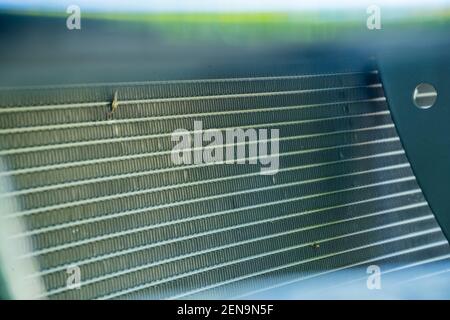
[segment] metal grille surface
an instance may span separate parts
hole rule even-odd
[[[0,197],[17,200],[18,208],[7,214],[6,219],[21,218],[26,230],[12,238],[29,238],[33,249],[19,259],[35,259],[40,267],[31,277],[42,279],[45,289],[41,296],[53,299],[73,299],[221,298],[244,297],[308,279],[319,279],[330,272],[374,264],[405,268],[430,261],[447,261],[450,256],[449,247],[415,179],[393,124],[377,70],[355,72],[204,80],[72,86],[13,90],[2,90],[0,105],[0,157],[7,163],[7,169],[0,174],[11,180],[13,188]],[[276,128],[280,130],[279,171],[276,175],[261,175],[259,165],[196,164],[179,166],[172,163],[170,155],[173,144],[170,133],[179,128],[193,130],[194,120],[202,120],[204,128]],[[82,288],[75,290],[66,287],[67,268],[76,265],[82,272]],[[115,91],[118,96],[118,107],[112,116],[107,116]]]

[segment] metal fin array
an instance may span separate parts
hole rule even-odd
[[[8,169],[0,174],[11,179],[15,187],[0,197],[16,199],[21,207],[7,215],[8,219],[21,218],[28,229],[13,237],[31,239],[33,251],[20,259],[37,259],[39,271],[29,277],[41,277],[46,289],[42,296],[53,299],[156,298],[220,298],[246,295],[337,270],[374,263],[407,265],[416,261],[449,259],[450,249],[417,184],[395,129],[377,71],[330,74],[143,83],[14,90],[2,90],[0,105],[0,155],[8,164]],[[171,161],[171,133],[178,128],[193,130],[194,120],[202,120],[204,128],[276,128],[280,130],[279,171],[276,175],[261,175],[259,165],[202,164],[176,165]],[[67,288],[67,269],[70,265],[80,267],[82,284],[80,289]]]

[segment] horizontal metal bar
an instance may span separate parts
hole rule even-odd
[[[111,274],[104,275],[100,277],[86,280],[83,281],[83,285],[86,285],[113,278],[123,275],[153,267],[195,256],[201,255],[207,253],[221,250],[227,248],[235,247],[240,245],[259,241],[304,231],[316,229],[336,224],[358,220],[370,217],[416,208],[429,205],[425,202],[421,202],[413,205],[408,205],[380,211],[351,218],[337,220],[323,224],[299,228],[280,233],[276,233],[265,236],[244,241],[235,242],[229,245],[217,247],[202,251],[198,251],[194,253],[181,256],[136,267]],[[244,224],[237,226],[240,228],[276,221],[283,219],[287,219],[299,215],[298,214],[274,218]],[[66,291],[68,287],[63,287],[47,292],[45,296],[48,296]],[[319,240],[320,243],[323,240]]]
[[[81,205],[106,201],[113,199],[129,197],[130,196],[150,193],[155,191],[153,188],[106,196],[98,197],[90,199],[81,200],[43,207],[25,210],[5,215],[5,218],[15,218],[19,216],[25,216],[39,213],[52,210],[74,207]],[[211,200],[233,195],[237,195],[251,193],[258,191],[277,189],[282,187],[298,185],[312,182],[323,181],[323,177],[319,179],[301,181],[278,185],[246,190],[233,193],[223,194],[201,198],[194,199],[186,201],[181,201],[171,205],[159,205],[147,208],[150,209],[165,208],[172,206],[178,206],[183,204],[194,203],[206,200]],[[388,170],[391,168],[383,168],[383,170]],[[332,178],[343,177],[339,175]],[[408,164],[404,164],[405,166],[409,166],[409,162]],[[377,170],[372,172],[381,171],[377,169]],[[348,175],[354,175],[353,173]]]
[[[406,235],[384,240],[350,249],[338,251],[334,253],[322,256],[312,258],[264,270],[223,282],[184,293],[179,296],[171,297],[168,299],[175,299],[205,290],[245,279],[294,266],[321,259],[374,246],[396,241],[411,238],[420,235],[435,232],[439,232],[440,228],[434,228]],[[274,254],[288,251],[315,244],[313,243],[309,243],[264,253],[235,261],[216,265],[193,271],[161,280],[112,293],[98,298],[99,299],[109,299],[117,297],[164,283],[208,271],[214,270],[233,264],[256,259],[257,258],[269,256]],[[391,227],[432,219],[432,215],[422,217],[389,224],[381,227],[377,227],[331,238],[326,239],[316,243],[321,243],[347,237],[354,235],[367,233],[373,231],[385,229]]]
[[[153,156],[155,153],[141,153],[137,154],[128,155],[113,157],[109,157],[94,159],[64,163],[42,166],[0,172],[0,176],[6,176],[24,174],[43,171],[48,171],[56,169],[76,167],[85,165],[102,163],[126,160],[133,159],[138,159]],[[371,130],[386,129],[394,128],[396,126],[393,124],[386,124],[377,126],[362,128],[346,130],[341,130],[329,132],[314,134],[301,135],[297,136],[300,139],[307,138],[311,138],[335,135],[345,133],[351,133],[362,132]],[[197,164],[192,166],[183,166],[182,170],[198,166]],[[159,169],[162,170],[167,170],[165,169]]]

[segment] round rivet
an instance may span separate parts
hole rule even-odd
[[[418,85],[417,85],[413,93],[413,101],[416,106],[417,107],[421,109],[427,109],[431,107],[435,104],[437,97],[437,92],[435,88],[430,84],[426,83],[422,83]]]

